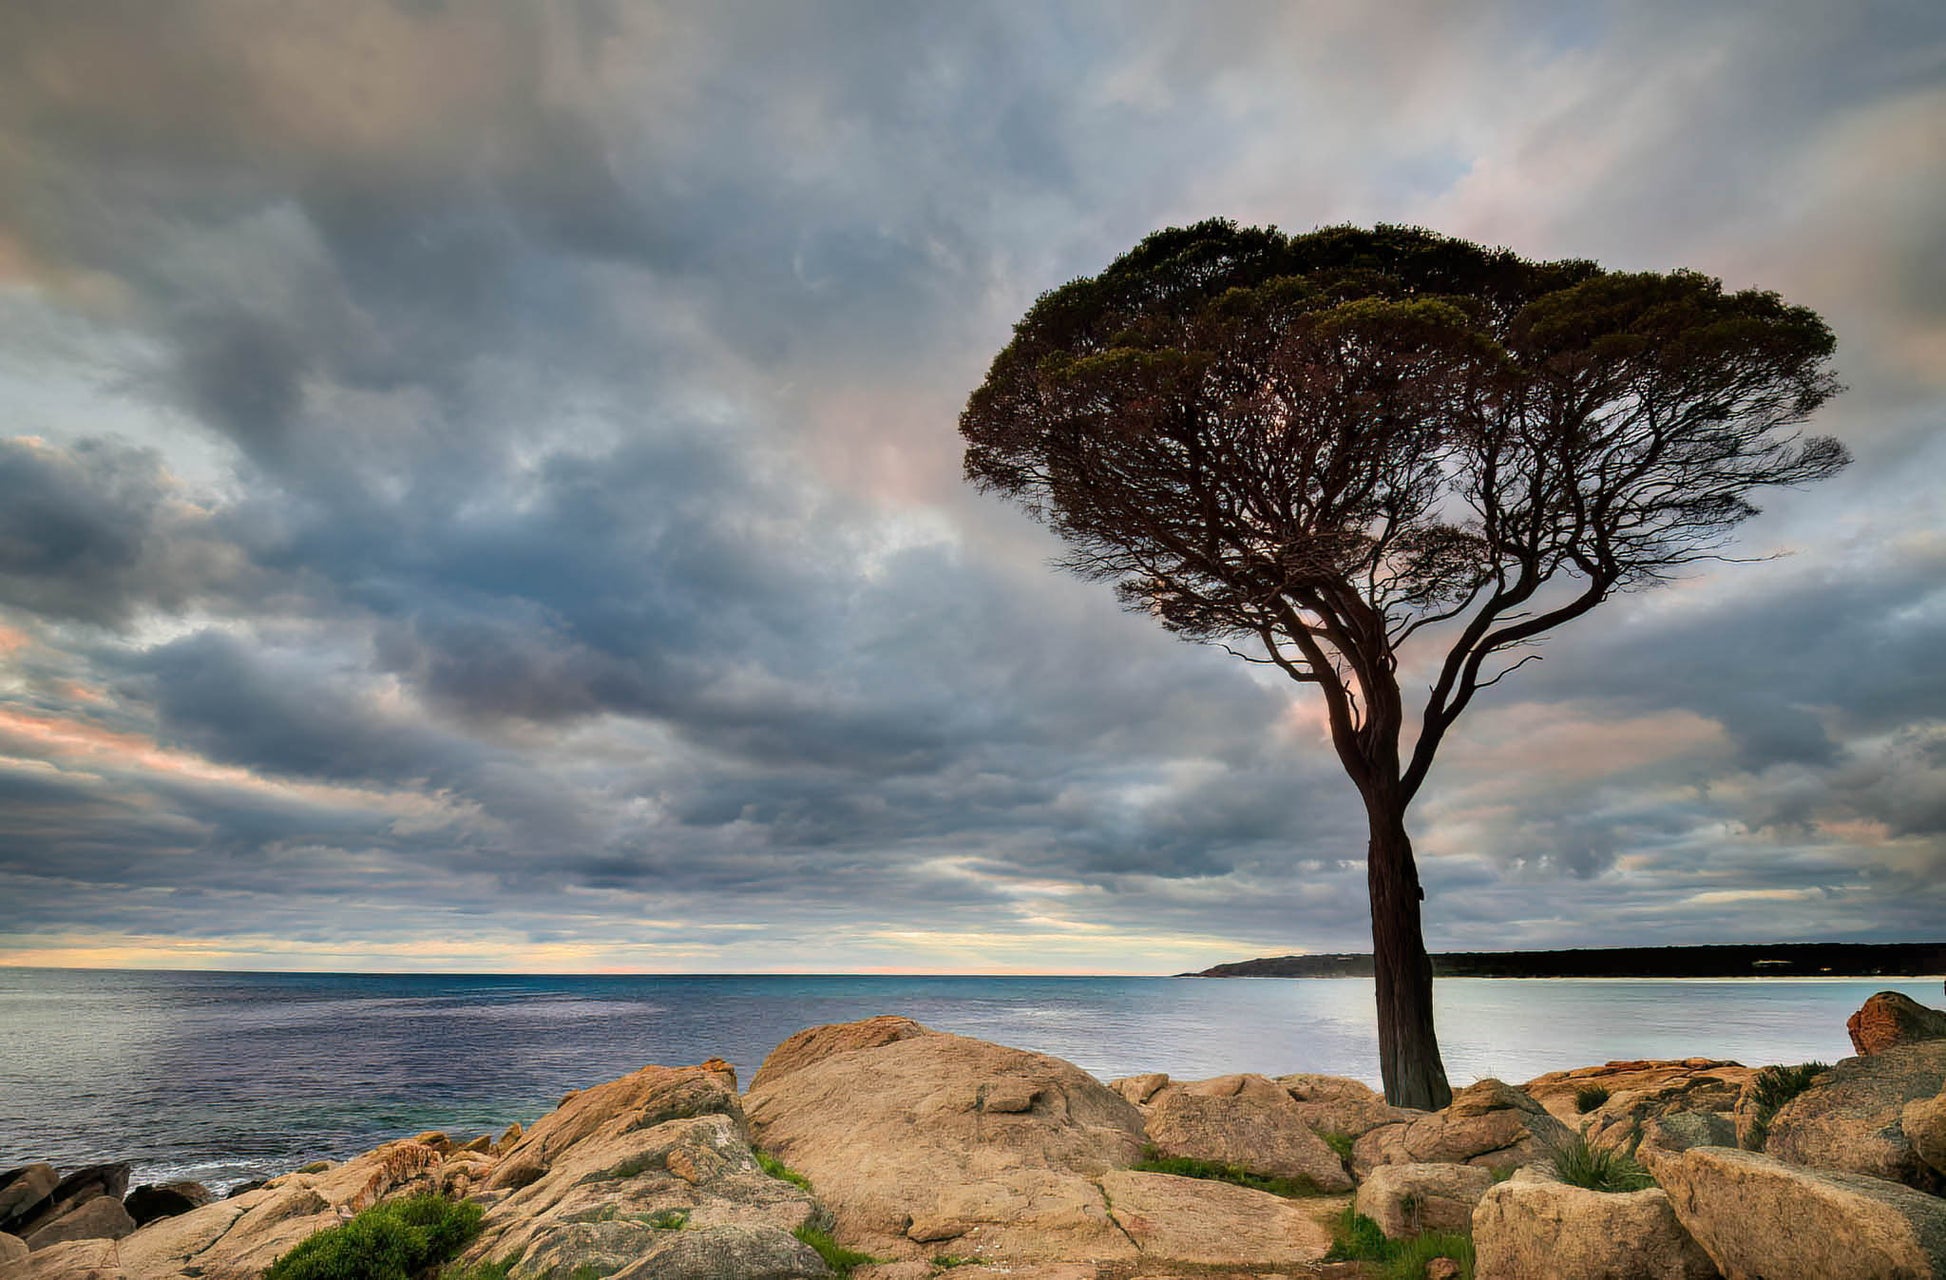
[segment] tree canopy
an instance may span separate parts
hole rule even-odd
[[[1788,433],[1837,389],[1827,365],[1834,337],[1816,313],[1760,291],[1730,292],[1700,273],[1609,273],[1586,261],[1538,262],[1410,227],[1334,228],[1297,236],[1212,221],[1153,234],[1100,275],[1048,292],[1022,319],[961,418],[969,479],[1019,501],[1069,542],[1068,567],[1113,582],[1125,601],[1193,639],[1255,641],[1255,656],[1316,685],[1354,733],[1366,725],[1409,637],[1439,622],[1458,627],[1424,710],[1423,731],[1401,784],[1416,792],[1447,727],[1500,669],[1492,659],[1587,611],[1614,591],[1657,581],[1718,551],[1733,527],[1754,513],[1752,489],[1814,481],[1845,463],[1839,443]]]

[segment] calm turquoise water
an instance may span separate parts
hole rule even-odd
[[[734,1063],[744,1081],[776,1042],[804,1026],[900,1012],[937,1028],[1052,1053],[1105,1078],[1154,1069],[1189,1078],[1239,1071],[1337,1073],[1377,1082],[1370,983],[1357,980],[799,976],[388,976],[0,970],[0,1169],[41,1158],[64,1168],[112,1158],[134,1161],[137,1181],[184,1175],[220,1186],[432,1127],[470,1134],[543,1114],[562,1093],[652,1063],[694,1063],[715,1054]],[[1848,1056],[1844,1020],[1873,990],[1898,989],[1934,1007],[1942,1003],[1939,980],[1793,980],[1687,981],[1446,979],[1436,989],[1442,1046],[1456,1084],[1491,1074],[1517,1082],[1549,1070],[1629,1057],[1722,1056],[1753,1064]]]

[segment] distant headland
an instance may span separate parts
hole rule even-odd
[[[1435,975],[1453,977],[1537,978],[1552,977],[1685,978],[1773,976],[1817,977],[1946,976],[1946,943],[1837,944],[1833,943],[1782,943],[1487,952],[1451,952],[1431,955]],[[1374,971],[1370,953],[1325,953],[1264,958],[1223,964],[1182,977],[1371,977]]]

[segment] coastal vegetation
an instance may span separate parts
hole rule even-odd
[[[1137,1172],[1154,1172],[1183,1177],[1225,1182],[1266,1192],[1286,1198],[1317,1196],[1325,1193],[1316,1183],[1306,1178],[1264,1174],[1252,1171],[1233,1163],[1196,1158],[1164,1156],[1153,1147],[1145,1148],[1144,1158],[1130,1167]]]
[[[1215,220],[1153,233],[1101,273],[1045,293],[1022,318],[960,417],[967,479],[1018,504],[1067,542],[1065,565],[1185,638],[1214,644],[1320,691],[1337,758],[1364,802],[1381,1078],[1389,1104],[1438,1110],[1452,1098],[1433,1023],[1432,970],[1422,931],[1423,890],[1406,822],[1443,742],[1475,698],[1539,657],[1534,644],[1622,591],[1653,586],[1718,553],[1762,489],[1828,478],[1849,460],[1838,441],[1793,433],[1839,387],[1829,367],[1834,335],[1814,312],[1695,273],[1610,273],[1587,261],[1537,262],[1419,229],[1334,227],[1300,235]],[[1411,704],[1399,672],[1423,667],[1434,674],[1422,704]]]
[[[1611,1091],[1602,1085],[1592,1085],[1579,1088],[1575,1091],[1574,1100],[1577,1112],[1583,1114],[1596,1110],[1610,1098]]]
[[[1327,1261],[1368,1262],[1379,1264],[1378,1280],[1424,1280],[1428,1264],[1439,1258],[1449,1258],[1458,1266],[1458,1280],[1474,1280],[1475,1253],[1472,1240],[1466,1233],[1446,1231],[1426,1232],[1400,1240],[1389,1237],[1375,1220],[1360,1214],[1349,1205],[1332,1222],[1332,1245],[1323,1258]]]
[[[1753,1112],[1748,1144],[1757,1150],[1762,1148],[1772,1121],[1783,1106],[1810,1088],[1818,1076],[1830,1070],[1830,1065],[1817,1060],[1793,1066],[1774,1065],[1763,1068],[1752,1081],[1750,1093]]]
[[[813,1249],[834,1274],[840,1277],[848,1277],[856,1267],[873,1264],[883,1260],[871,1254],[848,1248],[838,1243],[826,1229],[806,1223],[793,1231],[796,1238]]]
[[[1652,1176],[1631,1156],[1620,1150],[1594,1147],[1584,1136],[1578,1135],[1551,1148],[1548,1161],[1559,1180],[1569,1185],[1607,1193],[1622,1193],[1643,1190],[1656,1185]]]
[[[264,1280],[414,1280],[428,1270],[456,1257],[480,1232],[484,1209],[477,1203],[449,1199],[436,1195],[420,1195],[373,1205],[342,1225],[316,1233],[277,1259],[264,1273]]]

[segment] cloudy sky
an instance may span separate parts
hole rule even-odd
[[[1027,304],[1162,226],[1217,215],[1292,229],[1387,220],[1625,269],[1692,267],[1817,308],[1839,333],[1843,394],[1818,419],[1858,460],[1835,482],[1770,497],[1736,564],[1603,607],[1469,713],[1414,812],[1434,947],[1938,938],[1946,912],[1946,16],[1937,3],[1775,3],[757,4],[24,1],[0,15],[0,962],[328,969],[1170,971],[1253,955],[1367,946],[1360,812],[1309,694],[1118,611],[1108,590],[1056,574],[1050,535],[960,481],[956,413]]]

